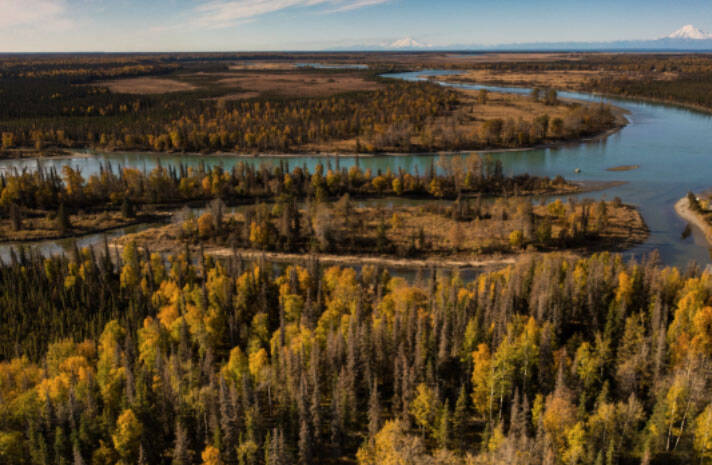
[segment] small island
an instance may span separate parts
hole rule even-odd
[[[219,256],[234,253],[255,258],[266,252],[272,261],[290,261],[298,254],[316,255],[321,261],[340,263],[377,263],[390,266],[414,267],[422,264],[469,267],[496,262],[510,262],[512,257],[526,253],[568,252],[583,255],[604,250],[621,252],[647,239],[648,230],[638,210],[619,201],[558,200],[545,204],[534,205],[529,197],[458,198],[453,201],[433,201],[414,206],[358,206],[347,194],[337,201],[311,202],[301,207],[289,202],[248,206],[233,214],[223,215],[224,207],[215,202],[199,217],[187,210],[171,224],[123,236],[115,242],[120,246],[134,244],[151,251],[163,253],[188,248]]]
[[[377,172],[355,166],[340,169],[319,163],[313,171],[299,166],[290,170],[286,164],[258,167],[241,161],[229,171],[219,166],[194,168],[182,165],[168,168],[159,165],[148,173],[131,167],[113,171],[108,165],[86,178],[80,169],[65,165],[61,173],[41,168],[33,172],[15,171],[3,176],[0,186],[0,242],[33,241],[85,235],[137,224],[166,221],[184,208],[202,209],[218,200],[232,207],[260,204],[285,204],[322,203],[334,201],[345,195],[362,202],[391,197],[414,204],[431,201],[449,201],[479,197],[566,195],[582,192],[588,186],[584,183],[572,183],[559,176],[553,179],[527,175],[506,176],[503,172],[501,161],[471,153],[462,157],[443,157],[421,174],[412,174],[404,170]]]

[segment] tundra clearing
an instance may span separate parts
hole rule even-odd
[[[195,86],[188,83],[172,79],[168,79],[153,77],[140,77],[138,78],[121,79],[101,82],[97,85],[108,87],[112,93],[135,94],[160,94],[195,90]]]
[[[267,93],[275,95],[291,97],[322,97],[341,93],[357,91],[371,91],[381,89],[384,85],[353,74],[307,73],[255,73],[253,74],[242,74],[224,75],[216,83],[227,88],[236,88],[253,93],[263,94]],[[238,92],[237,97],[241,96]]]

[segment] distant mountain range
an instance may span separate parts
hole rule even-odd
[[[371,45],[365,45],[341,46],[338,50],[367,51],[699,51],[712,51],[712,34],[707,33],[692,25],[686,25],[665,37],[645,40],[626,40],[602,42],[550,42],[508,43],[492,45],[476,44],[455,44],[434,46],[408,37],[397,40]]]

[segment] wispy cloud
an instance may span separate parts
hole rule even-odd
[[[195,25],[208,28],[222,28],[232,26],[237,23],[246,21],[258,16],[290,8],[322,7],[325,13],[333,13],[349,11],[374,5],[385,3],[391,0],[212,0],[198,6],[195,10],[196,16],[193,21]]]
[[[65,0],[0,0],[0,29],[6,29],[20,26],[33,28],[40,27],[48,29],[64,29],[70,27],[72,24],[71,20],[66,16],[67,10],[67,5]]]
[[[385,3],[390,0],[351,0],[353,1],[339,2],[332,2],[337,4],[335,8],[327,11],[332,13],[344,12],[358,9],[374,5]],[[342,5],[337,5],[341,3]]]

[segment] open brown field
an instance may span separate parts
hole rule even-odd
[[[260,94],[267,93],[275,95],[294,97],[322,97],[346,92],[359,91],[371,91],[380,89],[384,86],[377,82],[369,80],[363,77],[351,74],[296,73],[260,73],[258,74],[245,74],[225,75],[215,82],[224,87],[241,89]]]
[[[159,94],[194,90],[196,88],[189,83],[173,79],[168,79],[156,77],[141,77],[137,78],[121,79],[99,82],[97,85],[108,87],[113,93],[136,94]]]
[[[230,92],[215,100],[235,100],[252,98],[264,95],[291,97],[324,97],[346,92],[378,90],[384,88],[382,84],[354,73],[329,73],[288,71],[294,69],[294,65],[286,63],[251,63],[241,68],[235,67],[249,72],[234,72],[202,73],[178,75],[175,79],[155,77],[143,77],[103,81],[97,84],[108,87],[113,93],[138,94],[158,94],[197,90],[215,89]]]
[[[556,105],[547,105],[541,101],[534,101],[531,97],[523,95],[494,92],[489,92],[486,104],[478,103],[478,91],[463,91],[462,108],[466,114],[466,118],[477,129],[483,121],[497,118],[505,120],[510,118],[515,120],[524,119],[529,119],[533,116],[547,114],[550,118],[565,117],[571,105],[562,100]]]

